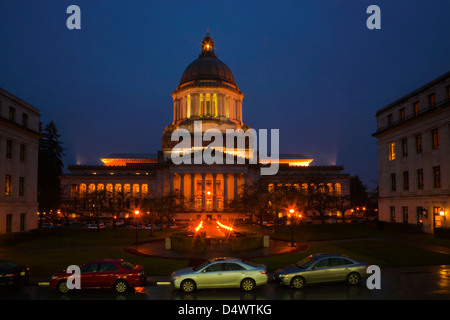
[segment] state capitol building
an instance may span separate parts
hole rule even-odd
[[[245,215],[233,209],[230,203],[239,196],[246,185],[259,182],[267,185],[268,190],[281,185],[292,185],[303,189],[312,179],[328,186],[327,190],[335,195],[349,195],[350,176],[342,172],[343,166],[317,166],[311,165],[312,160],[299,155],[281,156],[275,160],[278,164],[277,174],[267,175],[261,174],[261,168],[267,165],[260,157],[256,162],[246,161],[234,163],[221,163],[208,164],[195,162],[191,164],[175,164],[170,157],[171,151],[180,141],[172,141],[172,133],[178,129],[184,129],[194,135],[194,123],[201,121],[201,127],[203,132],[209,129],[219,130],[224,136],[227,130],[240,130],[244,132],[250,129],[243,121],[242,112],[244,95],[238,86],[229,67],[219,59],[214,51],[214,42],[208,33],[203,39],[202,50],[197,59],[187,66],[178,85],[172,93],[173,103],[173,122],[167,125],[162,135],[161,150],[153,154],[113,154],[107,157],[101,158],[103,165],[68,165],[69,172],[60,177],[64,196],[71,199],[80,200],[90,193],[104,190],[114,198],[115,193],[124,193],[128,199],[126,207],[120,216],[139,208],[139,200],[167,195],[178,195],[181,203],[174,216],[176,220],[217,219],[243,219]],[[237,148],[227,149],[225,145],[215,152],[236,157],[240,153]],[[189,149],[191,153],[202,152],[208,145],[203,143],[200,147],[193,147]],[[285,216],[287,212],[280,212],[279,216]]]

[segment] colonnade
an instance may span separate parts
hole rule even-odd
[[[125,196],[130,196],[134,198],[146,198],[149,194],[149,184],[145,183],[107,183],[94,182],[90,183],[71,184],[71,197],[76,198],[78,197],[83,198],[86,194],[95,192],[104,191],[109,197],[113,198],[119,193],[123,192]]]
[[[243,173],[212,173],[176,172],[170,174],[170,192],[179,195],[185,210],[192,211],[221,211],[225,209],[227,205],[243,191],[243,187],[246,183],[247,175]]]
[[[242,123],[242,99],[222,93],[194,93],[178,97],[174,97],[174,122],[175,122],[196,116],[201,117],[225,118],[237,121]]]

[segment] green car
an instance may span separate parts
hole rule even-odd
[[[203,263],[195,267],[184,268],[174,272],[171,275],[171,283],[175,288],[185,292],[191,292],[197,289],[218,288],[240,288],[245,291],[251,291],[257,286],[267,284],[268,278],[265,265],[257,264],[247,261],[242,260],[239,258],[223,257],[225,258],[216,258],[210,259]]]
[[[290,286],[297,289],[303,288],[307,284],[334,282],[346,282],[352,285],[358,284],[362,278],[368,277],[367,270],[368,264],[363,261],[358,261],[343,255],[333,254],[313,254],[295,264],[291,265],[275,270],[274,277],[280,284]]]

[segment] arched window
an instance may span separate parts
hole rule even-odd
[[[327,190],[329,195],[332,196],[333,196],[334,192],[333,194],[334,189],[333,191],[333,185],[332,183],[328,183],[327,186]]]
[[[81,184],[80,187],[80,196],[83,197],[87,194],[86,193],[87,188],[86,184]]]
[[[340,183],[336,183],[334,186],[334,191],[336,196],[341,196],[341,185]]]
[[[149,190],[148,185],[149,184],[143,184],[141,187],[142,197],[146,198],[147,197],[148,197]]]
[[[140,187],[138,184],[134,184],[133,187],[133,197],[139,197],[139,193]]]

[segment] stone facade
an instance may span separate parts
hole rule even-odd
[[[15,232],[26,231],[37,228],[37,213],[38,209],[37,196],[37,176],[39,137],[39,126],[40,114],[39,110],[5,90],[0,89],[0,234]]]
[[[377,131],[372,135],[377,138],[378,152],[379,187],[379,219],[383,221],[418,225],[424,232],[433,233],[436,228],[442,227],[449,228],[450,222],[450,72],[440,77],[381,109],[376,113],[377,123]]]

